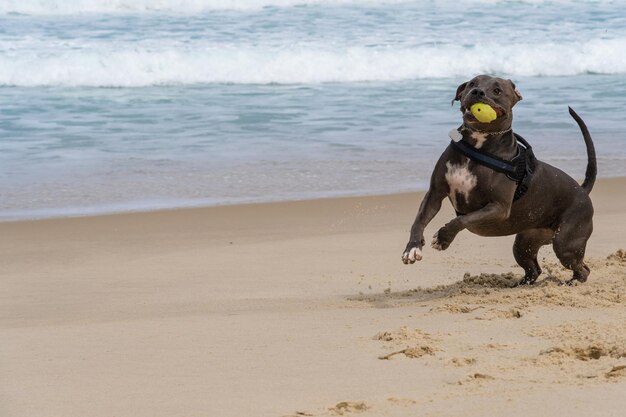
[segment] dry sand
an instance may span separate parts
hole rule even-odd
[[[180,417],[383,416],[625,416],[626,404],[626,258],[620,248],[626,249],[626,179],[601,180],[592,194],[596,209],[595,230],[587,250],[592,273],[588,283],[572,287],[558,285],[570,275],[561,269],[549,247],[540,252],[545,271],[536,287],[508,288],[512,278],[522,275],[511,254],[512,237],[482,238],[463,231],[447,251],[424,250],[424,261],[406,267],[400,258],[421,195],[411,194],[182,210],[52,220],[0,223],[0,332],[0,417],[59,417]],[[427,230],[429,236],[453,215],[448,204]]]

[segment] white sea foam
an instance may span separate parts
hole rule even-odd
[[[626,74],[626,37],[608,40],[596,39],[582,43],[508,44],[482,44],[469,48],[453,45],[377,48],[360,47],[296,46],[281,48],[234,46],[191,46],[179,47],[119,46],[66,47],[36,50],[28,48],[0,49],[0,86],[65,86],[132,87],[159,85],[218,83],[278,84],[377,81],[396,81],[414,79],[465,77],[469,74],[489,73],[512,77],[521,76],[568,76],[588,73],[611,74]]]
[[[267,7],[288,7],[310,5],[383,5],[417,2],[409,0],[1,0],[0,5],[0,14],[12,13],[34,15],[61,15],[96,14],[173,13],[197,13],[218,10],[258,10]],[[471,4],[495,4],[506,3],[547,4],[600,3],[614,3],[614,0],[594,0],[590,1],[582,0],[433,0],[433,3],[455,5],[460,3]]]
[[[14,13],[34,15],[64,15],[104,13],[116,14],[162,12],[169,13],[196,13],[217,10],[257,10],[267,7],[289,7],[307,5],[333,5],[356,4],[385,4],[404,3],[408,0],[3,0],[0,4],[0,13]]]

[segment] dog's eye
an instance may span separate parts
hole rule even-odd
[[[494,90],[494,94],[499,95],[503,92],[498,88],[497,88],[495,89]]]

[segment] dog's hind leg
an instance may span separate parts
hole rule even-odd
[[[573,278],[567,282],[571,285],[574,281],[585,282],[591,270],[584,264],[584,259],[586,244],[593,230],[592,221],[593,209],[590,204],[589,207],[577,207],[568,209],[562,217],[562,221],[553,240],[553,245],[555,253],[563,266],[573,271]]]
[[[537,255],[541,246],[551,243],[552,239],[554,235],[554,231],[550,229],[531,229],[518,233],[516,237],[513,248],[513,253],[517,263],[525,270],[525,275],[518,285],[530,285],[534,283],[537,278],[542,272],[537,260]]]

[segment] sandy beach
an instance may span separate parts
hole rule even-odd
[[[626,399],[626,255],[618,250],[626,248],[626,179],[605,179],[598,182],[592,194],[596,210],[595,230],[586,250],[592,273],[588,283],[571,287],[559,286],[570,274],[562,269],[548,246],[539,253],[544,272],[537,285],[527,288],[507,288],[521,273],[511,254],[513,237],[482,238],[463,231],[445,253],[426,248],[422,262],[407,266],[399,260],[421,197],[420,193],[192,209],[60,219],[0,223],[1,282],[0,415],[39,417],[183,417],[379,416],[624,416]],[[428,237],[453,216],[447,203],[426,231]]]

